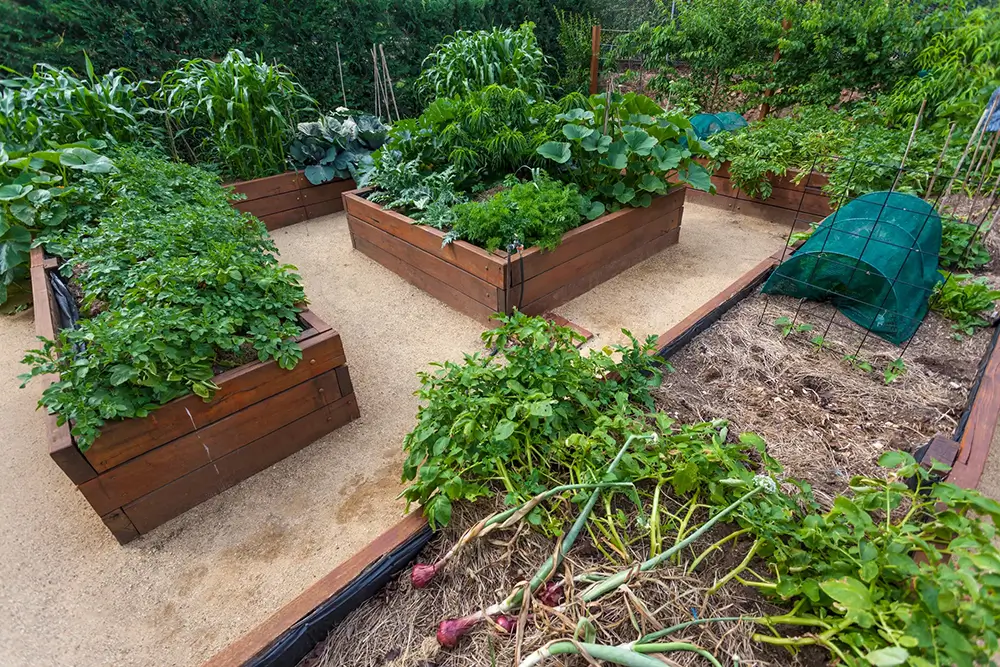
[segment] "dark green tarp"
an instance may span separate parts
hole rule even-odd
[[[866,194],[848,203],[822,221],[810,238],[786,261],[775,270],[763,288],[764,292],[833,303],[848,318],[897,346],[912,336],[927,313],[929,299],[940,276],[938,266],[942,234],[941,220],[932,205],[912,195],[885,191]]]

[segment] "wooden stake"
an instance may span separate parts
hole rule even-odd
[[[940,155],[930,181],[924,198],[926,199],[930,198],[936,179],[941,167],[947,151],[950,145],[950,141],[957,124],[958,123],[952,123],[946,138],[943,149]]]
[[[899,169],[892,185],[889,191],[894,191],[901,177],[909,153],[915,140],[916,135],[920,125],[927,101],[925,97],[918,113],[906,147],[902,157]]]
[[[381,55],[385,78],[388,84],[388,88],[392,103],[396,116],[397,121],[400,120],[400,116],[394,93],[394,89],[390,75],[384,50],[383,45],[379,43],[379,50]],[[391,116],[389,120],[391,124]]]
[[[989,108],[989,110],[984,120],[977,144],[970,161],[969,169],[963,182],[963,189],[967,187],[968,181],[974,169],[982,142],[987,133],[987,125],[995,110],[998,102],[1000,102],[1000,97],[998,97]]]
[[[599,65],[599,61],[601,38],[601,25],[596,25],[592,27],[592,48],[590,68],[590,94],[593,95],[597,93],[598,89]]]
[[[769,87],[764,93],[765,100],[761,105],[759,110],[760,119],[763,119],[767,117],[770,111],[770,99],[774,93],[773,87]],[[791,27],[791,21],[786,18],[782,20],[782,27],[783,33],[787,33]],[[780,47],[776,47],[773,57],[772,62],[773,65],[779,62],[781,56]]]
[[[374,83],[375,97],[375,115],[377,116],[381,115],[380,109],[379,90],[379,81],[378,68],[375,56],[375,50],[373,44],[372,51]]]
[[[340,82],[344,107],[347,107],[346,93],[345,90],[343,76],[341,58],[339,48],[339,43],[337,43],[336,48],[337,57]]]
[[[984,110],[973,132],[950,180],[945,193],[945,197],[950,196],[955,181],[973,144],[975,143],[976,137],[988,116],[987,111]]]

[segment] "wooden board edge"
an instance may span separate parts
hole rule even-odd
[[[1000,417],[1000,352],[998,342],[1000,335],[1000,328],[994,331],[990,347],[984,358],[981,374],[970,398],[968,415],[960,434],[956,434],[958,445],[958,453],[954,465],[946,480],[964,488],[974,489],[978,487],[987,463]]]
[[[778,260],[773,256],[769,256],[745,273],[659,337],[656,342],[654,354],[662,356],[662,352],[669,347],[691,338],[701,332],[696,330],[700,322],[709,317],[714,313],[720,315],[719,310],[728,304],[731,308],[734,299],[753,286],[760,283],[771,271],[778,264]]]
[[[257,626],[204,663],[203,667],[239,667],[265,649],[314,609],[335,595],[377,561],[426,529],[428,523],[419,509],[412,512],[348,559],[315,582]]]

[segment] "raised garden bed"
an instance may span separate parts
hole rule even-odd
[[[234,207],[243,212],[253,214],[263,222],[269,231],[307,220],[343,210],[342,194],[357,187],[353,179],[336,180],[316,186],[310,183],[301,172],[292,171],[269,177],[230,184],[235,192],[246,195],[245,199],[233,203]]]
[[[50,456],[71,479],[122,545],[301,449],[326,434],[360,416],[340,335],[307,309],[299,315],[303,329],[297,340],[304,356],[293,370],[282,370],[275,361],[249,363],[214,376],[213,381],[220,388],[208,404],[193,394],[174,400],[142,418],[106,423],[99,438],[84,453],[76,446],[68,424],[57,426],[55,415],[46,415]],[[61,325],[48,274],[57,269],[57,259],[44,257],[41,248],[32,250],[31,277],[37,334],[53,340]]]
[[[251,632],[219,653],[205,667],[265,666],[295,666],[349,614],[378,593],[414,556],[430,539],[429,528],[417,509],[352,558],[336,568]],[[953,437],[936,437],[917,457],[928,464],[932,458],[954,466],[947,480],[967,489],[978,485],[1000,412],[1000,393],[996,390],[1000,368],[1000,353],[996,349],[997,336],[995,331],[983,356],[970,391],[964,416],[959,422]],[[665,359],[674,359],[711,326],[754,294],[781,259],[781,252],[763,261],[660,337],[657,343],[658,355]],[[385,646],[386,660],[403,650],[398,646]],[[789,664],[790,655],[778,653],[778,664]],[[393,585],[394,596],[407,588],[408,584]],[[815,655],[817,664],[825,664],[825,660]],[[427,618],[428,624],[436,623],[437,618]]]
[[[649,208],[628,208],[606,215],[565,233],[558,247],[550,253],[534,246],[510,257],[504,252],[490,252],[461,240],[442,247],[445,232],[415,222],[406,216],[368,201],[365,190],[346,191],[343,196],[353,246],[387,268],[454,308],[486,324],[494,312],[510,313],[516,308],[527,314],[541,314],[590,290],[614,276],[678,242],[686,190],[680,188],[655,199]]]
[[[797,222],[803,227],[809,222],[818,222],[834,211],[827,196],[821,188],[828,183],[826,176],[815,172],[796,183],[799,172],[791,170],[784,176],[772,175],[769,179],[773,188],[772,195],[766,199],[751,197],[734,185],[729,174],[729,162],[723,164],[713,173],[712,181],[718,191],[715,195],[691,189],[688,196],[690,202],[770,220],[782,224]]]

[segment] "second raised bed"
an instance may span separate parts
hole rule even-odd
[[[108,422],[92,445],[84,453],[77,447],[68,424],[58,425],[54,414],[46,417],[50,456],[75,484],[114,536],[123,544],[147,532],[303,448],[328,433],[360,416],[340,335],[309,310],[299,313],[302,331],[297,339],[304,357],[291,371],[280,368],[275,361],[249,363],[220,373],[211,379],[219,388],[209,403],[192,394],[167,403],[145,417]],[[58,260],[44,257],[40,247],[32,251],[31,279],[38,335],[53,340],[61,326],[49,275],[57,269]]]
[[[484,323],[488,323],[493,312],[509,313],[516,309],[534,315],[541,314],[586,292],[616,275],[678,242],[686,189],[679,188],[669,194],[655,198],[650,207],[623,209],[582,225],[564,234],[558,247],[549,252],[533,246],[511,256],[504,252],[490,252],[463,241],[443,245],[445,232],[414,222],[411,218],[368,201],[367,190],[346,191],[343,196],[353,247],[450,306]]]
[[[308,181],[302,172],[287,172],[279,175],[230,184],[234,191],[246,198],[233,202],[233,206],[243,212],[252,214],[261,220],[269,231],[343,210],[342,194],[356,187],[354,179],[338,179],[319,185],[314,185]]]

